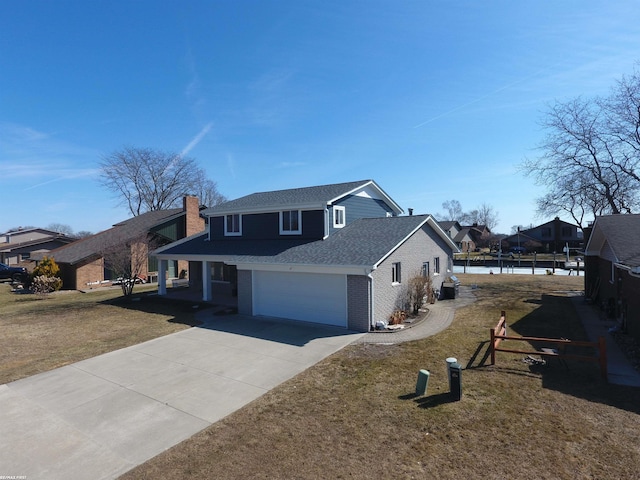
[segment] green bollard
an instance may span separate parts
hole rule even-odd
[[[425,395],[427,389],[430,372],[426,370],[422,369],[419,372],[416,387],[416,395]]]

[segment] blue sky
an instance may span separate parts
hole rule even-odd
[[[68,224],[75,230],[101,231],[130,215],[96,180],[101,157],[126,145],[182,152],[196,159],[230,200],[254,192],[372,178],[407,211],[438,214],[445,200],[457,199],[467,211],[486,203],[499,212],[498,232],[509,233],[513,225],[546,222],[535,216],[535,198],[545,193],[516,168],[526,158],[536,158],[543,133],[538,122],[549,104],[576,96],[606,95],[617,79],[632,72],[640,57],[640,8],[632,1],[416,1],[284,0],[188,1],[0,0],[0,187],[4,200],[0,216],[0,232],[22,225]]]

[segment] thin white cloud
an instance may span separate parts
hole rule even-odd
[[[302,162],[282,162],[276,167],[279,168],[294,168],[301,167],[306,165],[306,163]]]
[[[414,126],[413,128],[417,129],[460,110],[462,110],[466,108],[504,91],[514,87],[517,85],[527,82],[541,75],[544,72],[554,67],[545,67],[543,69],[504,85],[486,94],[480,96],[470,101],[450,109],[424,121]]]
[[[24,189],[26,191],[30,190],[54,183],[67,180],[79,179],[80,178],[95,177],[99,174],[100,170],[98,169],[64,169],[61,171],[57,172],[58,174],[55,178],[36,184],[29,186]]]
[[[196,147],[209,132],[213,126],[213,122],[210,122],[204,126],[201,130],[183,149],[180,154],[181,157],[188,155],[191,150]]]
[[[202,82],[198,73],[197,65],[192,51],[189,48],[186,54],[186,60],[187,68],[190,78],[185,89],[185,96],[192,110],[196,113],[206,105],[206,98],[202,92]]]
[[[57,139],[55,135],[37,130],[28,126],[6,123],[0,123],[0,170],[2,174],[1,179],[29,183],[23,190],[29,190],[56,182],[73,179],[92,177],[96,176],[100,171],[93,166],[94,160],[98,158],[98,152]]]
[[[227,166],[230,174],[232,178],[236,178],[235,167],[235,159],[232,154],[228,154],[227,157]]]

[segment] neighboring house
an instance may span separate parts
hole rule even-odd
[[[538,252],[557,253],[561,253],[568,244],[569,249],[577,250],[583,246],[583,241],[582,232],[578,226],[561,220],[557,216],[555,219],[535,227],[520,231],[505,238],[502,243],[507,242],[510,248],[517,247],[526,247],[528,251],[533,249]]]
[[[202,290],[203,301],[215,301],[214,286],[217,293],[222,286],[237,295],[239,314],[278,317],[340,326],[359,331],[370,331],[378,320],[385,320],[400,307],[409,278],[418,275],[428,275],[434,277],[434,286],[438,289],[451,269],[454,243],[430,215],[398,216],[403,210],[372,180],[252,194],[222,204],[204,211],[209,218],[209,231],[174,243],[153,252],[159,260],[159,295],[167,294],[163,274],[168,261],[179,259],[190,261],[191,287]]]
[[[609,317],[617,319],[620,323],[621,327],[640,342],[640,241],[640,214],[618,214],[597,217],[591,229],[584,229],[589,236],[585,250],[585,297],[605,309]]]
[[[488,239],[491,235],[491,232],[487,226],[475,224],[468,226],[462,226],[456,221],[437,222],[455,243],[461,252],[473,252],[481,245],[487,243]]]
[[[104,252],[115,247],[146,238],[153,238],[163,244],[169,243],[204,230],[206,220],[201,216],[197,197],[187,196],[183,198],[183,208],[153,211],[142,214],[117,224],[109,229],[49,252],[46,256],[53,257],[60,268],[64,289],[81,289],[111,283],[113,275],[105,266]],[[189,268],[187,262],[174,261],[169,264],[164,273],[172,277],[178,277],[180,270]],[[157,273],[157,261],[151,258],[141,273],[141,276],[153,279]],[[132,250],[137,248],[147,249],[146,243],[131,246]],[[34,260],[41,260],[43,256],[34,256]]]
[[[462,228],[458,221],[441,221],[437,223],[440,224],[439,225],[451,239],[455,241],[456,237]]]
[[[37,228],[29,228],[27,229],[20,229],[13,231],[0,234],[0,262],[8,265],[29,267],[32,265],[31,256],[35,254],[43,255],[52,250],[76,241],[76,239],[61,233],[45,229]]]

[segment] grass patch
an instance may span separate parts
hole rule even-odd
[[[522,362],[523,355],[498,353],[497,366],[483,365],[490,328],[496,325],[501,310],[506,310],[510,333],[584,339],[584,332],[565,291],[583,289],[583,278],[562,276],[490,275],[457,275],[465,285],[477,284],[475,303],[457,311],[452,326],[431,338],[399,345],[350,345],[207,429],[124,475],[123,479],[246,478],[460,478],[517,479],[636,478],[640,462],[640,389],[606,385],[595,365],[569,362],[569,369],[555,366],[537,370]],[[463,366],[463,399],[457,403],[449,400],[445,358],[454,355]],[[432,371],[426,397],[413,396],[418,370],[424,368]]]
[[[137,286],[133,298],[138,301],[129,301],[123,298],[121,288],[101,289],[90,293],[70,292],[60,292],[43,297],[26,294],[20,295],[11,293],[9,284],[0,284],[0,384],[6,383],[25,377],[181,330],[194,324],[193,313],[175,302],[165,302],[161,304],[158,300],[145,296],[154,286]]]

